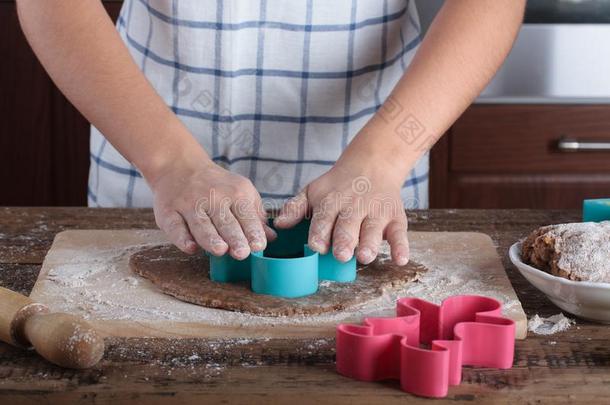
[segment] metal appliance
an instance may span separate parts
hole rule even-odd
[[[528,0],[524,24],[513,48],[504,65],[478,99],[482,103],[573,103],[602,104],[610,103],[610,0]]]

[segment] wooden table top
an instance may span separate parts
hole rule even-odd
[[[93,369],[79,371],[62,369],[46,362],[31,351],[25,351],[0,343],[0,404],[82,401],[91,403],[126,402],[149,404],[162,403],[229,402],[233,403],[274,402],[366,403],[377,402],[430,401],[401,392],[397,382],[364,383],[342,377],[334,371],[332,342],[295,343],[290,341],[253,341],[240,344],[191,340],[133,339],[112,339],[107,342],[107,352],[101,363]],[[576,326],[565,332],[549,336],[530,335],[526,340],[516,342],[514,367],[509,370],[464,368],[462,385],[451,388],[445,401],[465,401],[487,403],[591,402],[610,401],[610,327],[578,320]],[[27,295],[33,286],[45,254],[57,232],[67,229],[153,228],[154,222],[151,210],[66,208],[0,208],[0,285]],[[574,211],[495,210],[431,210],[409,212],[410,229],[421,231],[479,231],[489,234],[497,245],[507,272],[527,314],[553,315],[560,311],[524,279],[508,261],[507,250],[510,245],[536,227],[547,224],[578,221],[581,213]],[[196,355],[198,346],[211,344],[218,346],[217,355],[203,357]]]

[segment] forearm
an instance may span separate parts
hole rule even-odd
[[[510,50],[521,23],[525,0],[448,0],[435,19],[411,64],[383,106],[349,145],[340,160],[348,165],[367,160],[385,161],[390,163],[397,182],[401,182],[418,159],[426,152],[473,101],[493,76]]]
[[[138,167],[149,181],[179,156],[195,151],[205,157],[204,152],[186,129],[155,91],[135,64],[99,0],[17,0],[20,20],[27,39],[54,82],[91,123],[95,125],[124,156]]]

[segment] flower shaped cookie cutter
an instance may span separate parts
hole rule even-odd
[[[247,258],[241,261],[236,260],[228,255],[217,257],[210,255],[210,277],[212,281],[221,282],[237,282],[250,281],[251,289],[256,293],[272,295],[287,298],[296,298],[312,294],[317,291],[320,279],[341,282],[350,282],[356,280],[356,258],[344,263],[335,259],[331,251],[323,256],[312,250],[306,245],[309,231],[309,221],[304,221],[290,229],[276,229],[278,236],[263,252],[254,252]]]
[[[440,306],[418,298],[404,298],[397,301],[396,318],[366,318],[362,325],[340,324],[336,331],[336,365],[338,373],[358,380],[371,381],[390,379],[398,379],[404,391],[426,397],[445,397],[449,386],[459,384],[461,380],[462,366],[466,365],[506,369],[512,366],[514,354],[515,322],[501,316],[502,306],[497,300],[483,296],[461,295],[445,299]]]

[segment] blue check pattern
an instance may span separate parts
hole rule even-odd
[[[258,0],[125,0],[117,25],[117,29],[136,63],[159,94],[217,163],[252,180],[268,206],[276,207],[331,167],[351,140],[382,105],[410,62],[420,42],[420,29],[414,2],[407,0]],[[93,126],[91,136],[91,162],[88,195],[90,206],[152,206],[152,194],[138,170],[120,155]],[[402,197],[407,208],[426,208],[428,203],[428,155],[420,160],[403,186]]]

